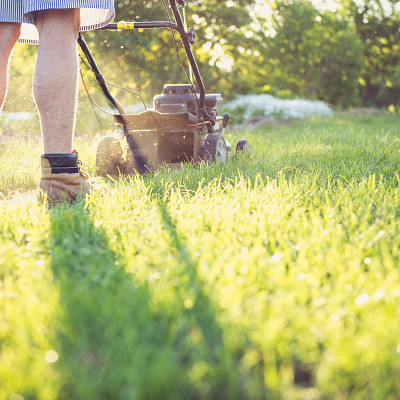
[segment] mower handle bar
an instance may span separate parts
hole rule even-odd
[[[176,23],[160,21],[158,22],[125,22],[111,23],[99,29],[100,30],[138,29],[146,29],[167,28],[175,30],[179,33],[185,52],[194,75],[199,92],[199,114],[207,119],[207,113],[205,109],[205,90],[202,78],[191,48],[191,44],[188,37],[188,32],[186,32],[178,7],[185,7],[187,3],[183,0],[169,0],[169,1]]]
[[[179,34],[187,57],[194,75],[199,92],[199,103],[198,116],[206,121],[210,118],[205,107],[205,88],[195,59],[191,48],[191,44],[188,37],[189,33],[186,31],[179,11],[175,0],[169,0],[170,5],[173,12],[176,23],[168,22],[126,22],[112,23],[98,30],[132,29],[143,29],[166,28],[176,30]],[[116,107],[120,114],[126,114],[122,106],[114,96],[110,92],[104,79],[82,35],[78,34],[78,42],[90,65],[96,76],[96,79],[109,101]]]
[[[122,21],[124,22],[111,23],[103,27],[96,29],[99,30],[128,30],[139,29],[137,30],[146,29],[167,28],[175,30],[179,32],[177,24],[161,21],[155,22],[157,21],[151,22],[128,22]]]

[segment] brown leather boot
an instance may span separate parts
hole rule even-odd
[[[89,177],[86,173],[80,170],[81,163],[78,159],[78,152],[67,154],[42,154],[41,159],[42,175],[39,187],[39,202],[42,203],[46,201],[49,207],[57,204],[68,203],[73,203],[79,198],[84,198],[86,194],[90,193],[92,186],[86,181]]]

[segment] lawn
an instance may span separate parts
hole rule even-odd
[[[110,179],[93,178],[108,191],[91,195],[85,203],[49,210],[37,205],[35,192],[40,176],[39,164],[40,142],[36,139],[15,139],[0,145],[0,190],[6,200],[0,200],[0,400],[60,399],[141,399],[291,399],[398,399],[400,391],[400,186],[400,117],[339,114],[331,118],[317,118],[227,134],[232,145],[242,136],[250,140],[252,156],[231,158],[225,165],[188,165],[180,171],[162,171],[147,176]],[[76,141],[86,171],[93,175],[98,138],[77,136]]]

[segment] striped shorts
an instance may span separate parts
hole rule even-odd
[[[106,25],[112,21],[115,15],[114,4],[114,0],[0,0],[0,22],[13,22],[22,23],[21,34],[17,42],[32,44],[37,44],[39,39],[37,30],[35,27],[35,12],[48,9],[62,9],[81,8],[81,24],[80,31],[92,30]]]

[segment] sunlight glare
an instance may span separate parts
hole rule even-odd
[[[334,12],[339,10],[340,8],[341,7],[339,2],[335,0],[312,0],[312,3],[316,9],[323,11],[329,11]]]
[[[54,363],[58,361],[59,357],[58,353],[54,350],[47,350],[45,354],[45,358],[46,362],[50,363]]]

